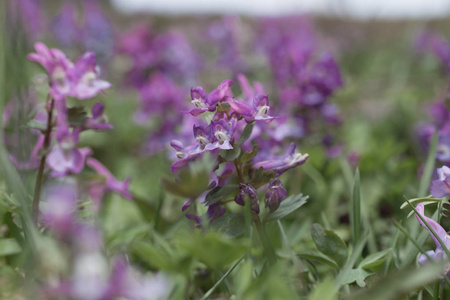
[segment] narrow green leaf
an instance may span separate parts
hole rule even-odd
[[[340,268],[334,261],[327,257],[321,254],[312,253],[306,252],[299,252],[301,253],[297,253],[297,256],[301,258],[310,260],[325,264],[326,265],[335,269],[340,269]]]
[[[378,267],[383,264],[386,260],[387,256],[391,251],[393,249],[389,248],[376,253],[374,253],[366,257],[360,262],[358,267],[365,270],[373,270],[373,269]]]
[[[238,140],[237,144],[240,145],[241,145],[250,137],[253,130],[254,124],[256,122],[251,122],[253,123],[247,124],[242,133],[239,139]]]
[[[227,277],[236,267],[243,259],[245,257],[242,257],[234,263],[232,267],[217,281],[212,288],[205,293],[200,300],[205,300],[209,298],[209,297],[214,291]]]
[[[339,266],[343,266],[347,260],[348,254],[347,248],[345,244],[342,240],[337,234],[330,230],[325,230],[321,225],[316,223],[312,225],[311,235],[316,246],[319,251],[329,257],[336,262]]]
[[[273,213],[267,217],[266,222],[269,222],[278,220],[288,215],[302,206],[306,203],[309,196],[303,196],[303,194],[299,194],[297,195],[292,195],[282,201],[278,209]]]
[[[360,178],[359,169],[357,168],[355,172],[353,190],[353,195],[352,208],[350,216],[350,220],[352,232],[352,236],[353,246],[360,240],[361,234],[361,225],[362,227],[361,218],[361,206],[360,183]]]
[[[434,198],[434,197],[430,195],[426,197],[414,198],[409,200],[410,203],[413,204],[423,203],[425,204],[432,203],[436,203],[441,201],[441,198]],[[404,201],[400,207],[400,209],[403,209],[409,206],[408,202]]]

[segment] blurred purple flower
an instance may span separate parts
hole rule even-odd
[[[255,163],[252,167],[253,169],[257,169],[261,167],[266,170],[276,170],[276,175],[279,176],[283,173],[289,169],[296,167],[303,164],[309,156],[308,154],[302,154],[298,152],[296,154],[296,146],[293,142],[288,149],[288,153],[283,156],[274,158],[269,160],[261,161]]]
[[[450,168],[446,166],[437,169],[438,176],[438,180],[433,180],[430,187],[431,193],[434,197],[442,198],[450,195]]]
[[[76,217],[76,206],[78,198],[78,193],[76,183],[68,180],[64,180],[64,181],[52,184],[45,187],[42,197],[44,201],[41,206],[42,215],[41,213],[42,222],[59,236],[62,237],[68,237],[73,231],[75,227]]]
[[[42,43],[39,42],[35,44],[36,53],[32,53],[28,55],[28,59],[39,63],[46,69],[49,75],[51,88],[50,93],[55,100],[60,101],[66,96],[72,96],[80,99],[84,99],[93,97],[103,90],[111,87],[110,83],[102,80],[98,79],[99,72],[99,68],[96,64],[95,54],[92,52],[86,52],[83,56],[79,58],[75,64],[68,60],[64,53],[57,49],[50,49]]]
[[[424,213],[424,203],[419,203],[416,207],[417,212],[424,218],[426,222],[434,231],[437,235],[443,242],[446,248],[450,250],[450,237],[442,226],[438,223],[432,219],[425,216]],[[430,231],[430,234],[436,246],[436,250],[431,250],[427,251],[427,255],[434,261],[447,261],[446,253],[444,249],[435,236]],[[421,254],[418,259],[418,263],[421,265],[428,263],[428,258],[425,254]],[[450,266],[448,263],[444,265],[444,273],[447,277],[450,271]],[[416,213],[416,217],[422,227],[426,228],[428,231],[428,228],[421,219]]]

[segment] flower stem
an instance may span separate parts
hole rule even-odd
[[[54,99],[50,99],[50,95],[46,99],[47,117],[47,127],[44,134],[43,154],[41,158],[37,176],[35,185],[33,201],[32,208],[33,219],[36,225],[38,224],[39,214],[39,206],[41,189],[44,169],[48,151],[50,144],[50,140],[52,128],[52,124],[54,104]],[[48,104],[50,100],[50,106]]]
[[[276,261],[276,255],[266,231],[259,217],[256,213],[252,212],[253,218],[255,222],[255,226],[256,228],[261,241],[266,255],[270,264],[274,264]]]
[[[239,164],[238,160],[236,159],[233,161],[237,172],[238,177],[241,183],[246,184],[245,180],[242,173],[241,166]]]

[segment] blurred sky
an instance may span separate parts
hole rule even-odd
[[[278,15],[300,13],[314,13],[334,15],[361,19],[384,18],[390,19],[401,18],[421,18],[444,17],[450,15],[450,0],[110,0],[120,9],[128,13],[147,11],[158,13],[178,14],[195,13],[205,14],[209,13],[224,14],[267,15]]]

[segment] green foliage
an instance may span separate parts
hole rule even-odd
[[[252,160],[257,154],[259,150],[259,145],[257,144],[256,143],[253,147],[251,152],[243,152],[245,153],[241,156],[240,161],[242,163],[246,163]]]
[[[336,262],[341,267],[346,263],[348,255],[347,248],[345,244],[342,240],[337,234],[330,230],[326,230],[319,224],[312,224],[311,235],[316,246],[318,250],[322,253],[326,255]]]
[[[13,255],[16,254],[20,253],[22,249],[15,239],[11,238],[3,238],[5,239],[0,239],[0,257],[3,256]]]
[[[193,257],[204,263],[211,268],[227,266],[237,260],[244,255],[247,250],[248,244],[244,241],[231,239],[214,232],[209,232],[203,235],[192,233],[182,238],[181,237],[176,241],[180,250],[184,251]]]
[[[275,221],[279,220],[293,212],[305,204],[306,204],[307,200],[310,196],[303,196],[303,194],[299,194],[297,195],[292,195],[282,201],[278,209],[267,217],[266,222]]]
[[[175,180],[166,178],[162,179],[162,185],[166,190],[175,195],[186,198],[191,198],[195,199],[202,193],[206,190],[209,184],[210,176],[213,167],[213,163],[209,156],[205,155],[200,159],[190,164],[188,168],[183,168],[179,171]]]
[[[234,193],[234,195],[237,194],[238,190],[238,186],[236,185],[227,185],[223,187],[219,186],[213,189],[206,195],[205,200],[205,205],[210,205],[222,200],[226,200],[227,198],[228,197]]]
[[[246,225],[246,219],[244,214],[238,213],[231,213],[223,216],[215,220],[211,224],[211,228],[217,230],[223,234],[228,236],[232,238],[238,237],[244,234],[248,229]]]
[[[257,188],[268,183],[272,179],[276,177],[276,171],[274,170],[265,170],[261,167],[257,169],[254,169],[252,174],[250,183],[253,187]]]

